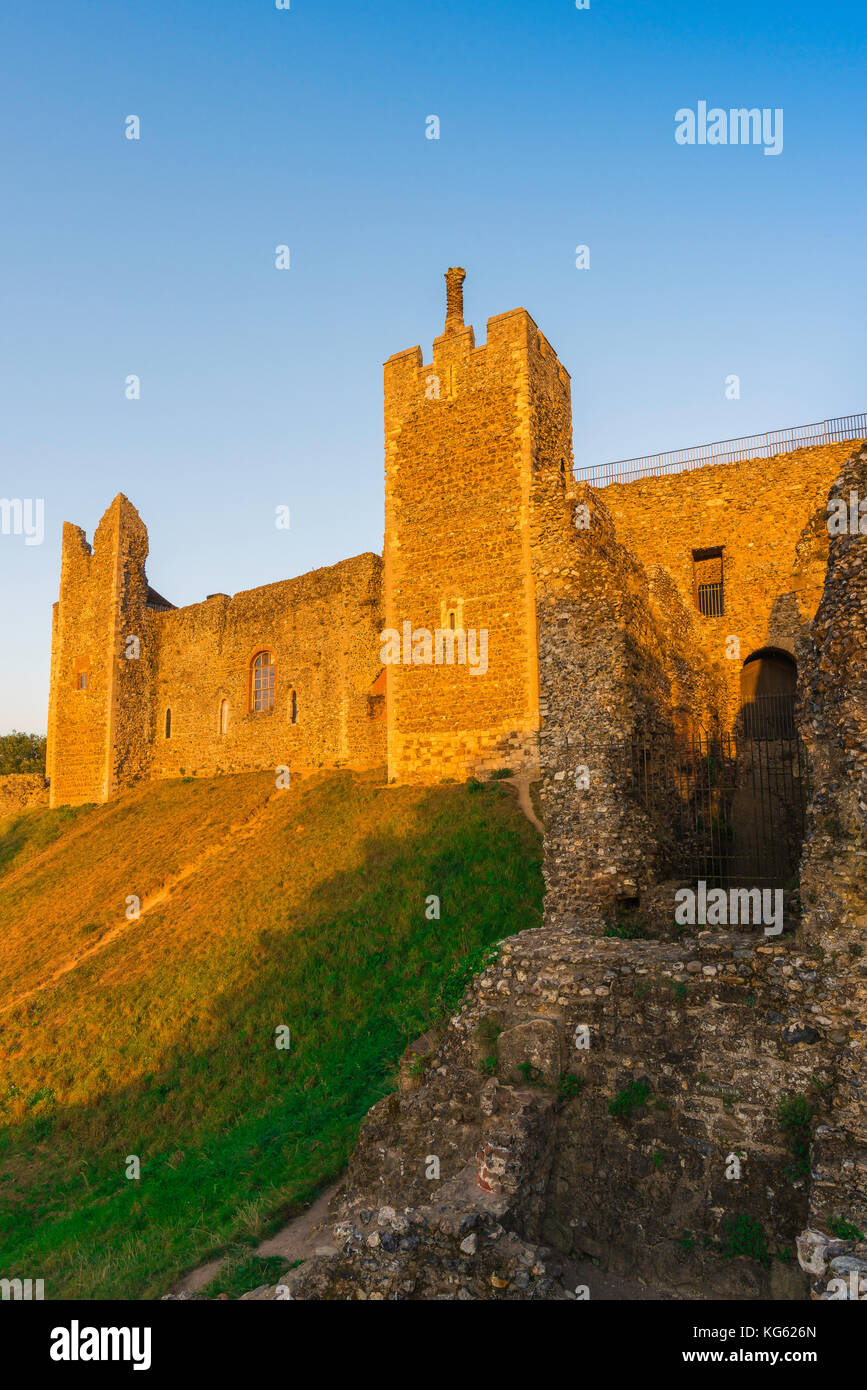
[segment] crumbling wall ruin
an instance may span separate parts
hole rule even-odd
[[[544,927],[504,941],[444,1028],[417,1041],[405,1056],[401,1091],[373,1107],[337,1202],[332,1250],[288,1277],[291,1298],[556,1299],[594,1295],[587,1260],[676,1298],[781,1299],[812,1297],[865,1297],[858,1278],[867,1271],[864,1195],[865,844],[865,577],[861,534],[833,540],[825,588],[804,662],[802,717],[816,769],[802,881],[807,916],[800,932],[769,939],[761,932],[686,931],[667,940],[624,940],[603,935],[602,899],[592,893],[568,925],[560,921],[563,898],[555,870]],[[626,587],[644,596],[640,574],[633,568],[602,614],[603,644],[589,615],[596,588],[576,597],[563,573],[540,622],[544,714],[553,724],[540,746],[558,853],[568,853],[568,842],[550,801],[567,744],[555,719],[571,710],[588,645],[608,685],[596,684],[589,714],[623,709],[629,646],[615,619],[652,610],[623,601]],[[638,722],[666,708],[664,670],[646,637],[637,664],[642,691],[663,693],[629,707]],[[615,542],[604,522],[585,552],[607,582]],[[559,666],[544,634],[564,616],[579,647]],[[861,453],[845,469],[834,490],[867,489],[867,455]],[[623,788],[601,788],[610,815]],[[574,840],[586,870],[588,831]],[[844,1273],[849,1291],[835,1291],[829,1280]]]
[[[829,561],[823,595],[807,641],[799,652],[801,671],[799,722],[811,755],[813,790],[801,869],[804,939],[823,962],[822,987],[812,1005],[814,1024],[835,1043],[835,1060],[828,1122],[815,1128],[812,1147],[809,1228],[802,1243],[805,1266],[814,1277],[817,1292],[826,1294],[830,1280],[855,1274],[867,1289],[867,1243],[855,1252],[855,1234],[867,1235],[867,533],[867,515],[857,528],[831,535]],[[860,450],[849,459],[831,489],[831,500],[840,499],[851,516],[851,499],[867,500],[867,450]]]
[[[630,746],[664,739],[717,722],[721,688],[696,636],[695,621],[672,580],[657,568],[650,575],[619,541],[604,496],[581,484],[563,488],[549,475],[538,478],[534,496],[534,537],[542,726],[540,732],[541,797],[545,821],[546,921],[594,924],[614,914],[618,902],[634,900],[664,873],[660,860],[667,820],[664,806],[641,805],[630,794],[627,775],[632,756]]]

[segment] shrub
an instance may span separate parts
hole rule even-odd
[[[565,1072],[561,1072],[559,1077],[558,1088],[558,1094],[561,1099],[566,1100],[572,1099],[578,1096],[584,1083],[584,1079],[572,1073]]]
[[[828,1220],[829,1230],[841,1240],[861,1242],[866,1237],[857,1226],[843,1218],[835,1217]]]
[[[804,1096],[796,1095],[784,1095],[776,1107],[776,1117],[779,1127],[786,1136],[788,1148],[793,1160],[787,1167],[786,1172],[793,1182],[809,1176],[809,1152],[812,1109]]]
[[[766,1267],[770,1265],[772,1257],[767,1245],[767,1238],[763,1227],[759,1221],[745,1213],[726,1218],[721,1254],[727,1259],[745,1255]]]
[[[543,1084],[542,1074],[540,1070],[527,1060],[518,1065],[517,1071],[523,1084],[533,1086],[538,1086]]]
[[[634,1109],[640,1108],[646,1104],[650,1094],[650,1088],[647,1082],[631,1082],[627,1087],[621,1090],[609,1104],[609,1112],[612,1116],[628,1118]]]

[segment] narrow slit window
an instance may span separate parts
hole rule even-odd
[[[228,727],[229,707],[229,700],[223,699],[220,704],[219,719],[219,731],[221,735],[225,735]]]
[[[165,738],[168,739],[171,737],[171,723],[172,717],[170,708],[167,708],[165,715]]]
[[[295,725],[298,721],[298,707],[296,691],[293,689],[291,693],[290,702],[290,722]]]

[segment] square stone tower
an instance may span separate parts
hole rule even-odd
[[[135,508],[123,494],[118,494],[100,521],[91,550],[82,528],[64,523],[60,594],[53,611],[47,762],[51,806],[107,801],[119,787],[147,774],[150,758],[153,647],[145,565],[148,549],[147,531]]]
[[[424,365],[420,346],[392,355],[385,364],[385,537],[384,570],[386,627],[400,634],[400,659],[387,664],[388,777],[402,781],[434,782],[447,777],[462,779],[483,768],[536,766],[539,719],[538,642],[529,514],[540,470],[552,470],[565,482],[572,470],[570,379],[527,311],[520,308],[488,319],[486,344],[476,347],[472,328],[463,322],[462,286],[466,271],[456,267],[446,273],[447,309],[444,333],[434,341],[432,363]],[[466,644],[466,659],[461,661],[461,637]]]

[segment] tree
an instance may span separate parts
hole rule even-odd
[[[45,773],[46,736],[33,733],[29,734],[13,730],[10,734],[0,735],[0,775],[12,773]]]

